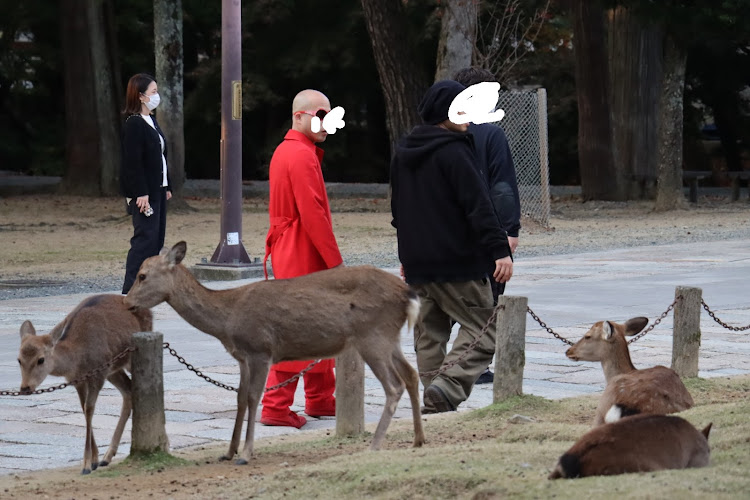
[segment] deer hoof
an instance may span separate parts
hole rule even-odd
[[[247,465],[248,463],[248,461],[246,459],[242,458],[238,458],[235,462],[234,461],[235,465]]]
[[[81,475],[87,475],[91,473],[91,469],[87,469],[85,468],[81,470]]]
[[[100,461],[98,465],[100,467],[105,467],[109,465],[109,462],[107,461]]]
[[[98,467],[98,462],[92,462],[91,471],[92,469],[92,471],[97,469]]]
[[[219,461],[228,461],[232,459],[232,457],[227,455],[223,455],[219,457]]]

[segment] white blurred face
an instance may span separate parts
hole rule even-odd
[[[316,132],[312,131],[311,123],[314,117],[320,118],[321,123],[326,113],[331,111],[330,100],[323,94],[316,91],[304,91],[302,96],[295,99],[292,128],[308,137],[313,143],[320,143],[325,141],[328,134],[322,127]]]

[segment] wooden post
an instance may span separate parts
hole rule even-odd
[[[163,388],[163,334],[155,332],[141,332],[133,334],[133,343],[137,350],[133,352],[131,359],[132,369],[133,406],[131,455],[138,454],[151,454],[157,452],[168,452],[168,439],[165,428],[165,420]]]
[[[496,327],[495,371],[493,389],[493,402],[497,403],[512,396],[522,394],[523,371],[525,364],[525,340],[527,307],[528,299],[524,297],[503,295],[499,297],[499,303],[505,307],[498,312]]]
[[[702,290],[698,288],[677,286],[675,293],[675,298],[682,295],[682,299],[677,301],[674,310],[672,368],[681,377],[698,377],[699,348],[701,339],[700,320]]]
[[[364,363],[358,352],[352,348],[346,348],[336,359],[336,435],[340,437],[360,434],[364,432]]]

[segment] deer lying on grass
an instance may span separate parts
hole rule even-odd
[[[595,425],[615,421],[622,417],[641,413],[660,414],[668,414],[685,410],[693,406],[693,399],[675,371],[663,366],[657,366],[646,369],[637,370],[632,363],[625,337],[637,334],[647,325],[648,319],[644,317],[636,317],[627,321],[624,325],[608,321],[596,322],[578,342],[566,351],[567,357],[574,360],[593,361],[601,361],[606,381],[606,386],[598,405],[595,417]]]
[[[20,393],[31,394],[49,375],[65,377],[67,382],[74,382],[84,414],[86,423],[86,433],[82,474],[88,474],[99,466],[107,466],[116,454],[124,428],[132,410],[131,381],[125,370],[129,369],[130,359],[129,353],[105,369],[83,378],[96,369],[104,366],[132,345],[131,338],[133,333],[152,330],[152,316],[150,310],[130,311],[124,304],[122,295],[95,295],[84,300],[60,323],[45,335],[37,335],[31,321],[25,321],[20,328],[21,341],[18,360],[22,375]],[[108,449],[100,463],[92,427],[92,420],[97,399],[106,379],[110,381],[122,395],[123,403],[119,419]]]
[[[613,475],[625,473],[702,467],[708,465],[710,452],[708,444],[708,437],[712,424],[710,424],[700,432],[687,421],[677,416],[655,415],[644,414],[624,418],[616,422],[602,425],[591,430],[579,439],[559,460],[548,479],[584,477],[599,475]]]
[[[220,459],[229,460],[237,454],[245,412],[249,414],[244,448],[236,464],[246,464],[252,455],[256,410],[263,393],[270,365],[279,361],[331,358],[349,347],[356,349],[381,383],[386,395],[386,402],[370,448],[379,449],[405,386],[411,399],[414,429],[414,447],[424,444],[420,412],[417,372],[404,357],[400,345],[400,330],[407,320],[410,329],[418,317],[419,303],[417,296],[401,279],[371,266],[337,268],[291,279],[263,281],[228,290],[211,290],[203,287],[181,263],[186,253],[186,242],[179,242],[171,249],[143,262],[133,286],[124,301],[132,308],[150,308],[165,301],[183,318],[196,328],[217,338],[239,363],[240,375],[236,420],[228,452]]]

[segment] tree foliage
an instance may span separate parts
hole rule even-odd
[[[326,140],[326,178],[335,181],[387,182],[391,138],[386,125],[386,101],[361,3],[332,0],[258,0],[243,3],[243,179],[265,179],[270,156],[289,126],[292,97],[303,88],[318,88],[346,110],[346,127]],[[65,107],[59,2],[44,0],[0,0],[0,169],[59,176],[65,173]],[[749,138],[748,113],[739,94],[749,83],[750,2],[743,0],[701,1],[593,0],[606,8],[625,6],[646,26],[661,26],[687,53],[684,118],[686,139],[693,140],[707,115],[714,118],[719,128],[729,169],[743,168],[747,161],[740,146]],[[543,86],[548,92],[551,179],[555,183],[579,182],[577,126],[579,118],[575,88],[572,20],[564,15],[565,1],[552,0],[533,41],[521,41],[520,35],[501,35],[506,47],[523,48],[523,58],[503,73],[503,83],[514,88]],[[189,178],[219,178],[221,2],[183,0],[183,27],[185,169]],[[112,0],[119,79],[113,94],[121,110],[124,84],[136,72],[155,73],[153,0]],[[395,0],[404,6],[404,42],[412,53],[407,67],[420,74],[435,75],[443,0]],[[514,5],[529,15],[548,4],[546,0],[516,0],[499,2],[482,1],[477,31],[484,50],[493,45],[490,18],[498,18],[498,6]],[[82,113],[95,113],[91,95],[73,87],[71,104]],[[684,162],[698,163],[699,155],[688,154]]]

